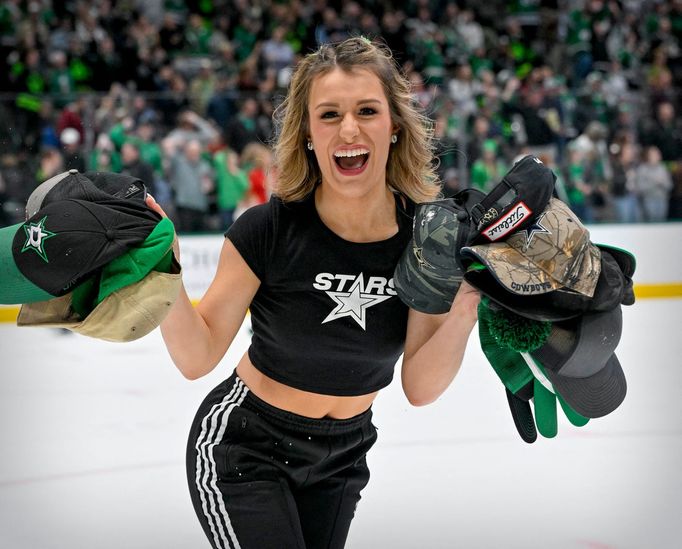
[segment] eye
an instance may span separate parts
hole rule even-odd
[[[333,111],[325,111],[327,112],[323,112],[321,116],[321,119],[329,119],[333,118],[337,116],[337,112]]]
[[[359,114],[363,116],[370,116],[374,114],[377,112],[374,108],[370,107],[364,107],[360,109]]]

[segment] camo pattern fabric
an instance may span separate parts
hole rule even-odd
[[[589,241],[589,232],[567,205],[553,197],[544,212],[529,226],[513,234],[503,242],[464,247],[461,254],[474,258],[483,263],[506,289],[518,295],[533,295],[546,293],[561,288],[568,288],[585,296],[592,297],[601,271],[601,251]]]
[[[423,313],[438,314],[447,312],[462,281],[464,272],[461,262],[459,250],[466,242],[471,229],[467,211],[453,199],[445,199],[416,205],[413,227],[413,238],[406,248],[395,269],[394,282],[397,293],[401,300],[410,307]]]

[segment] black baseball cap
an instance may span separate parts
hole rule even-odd
[[[609,311],[596,313],[586,313],[572,320],[554,323],[549,337],[541,347],[531,352],[531,356],[543,366],[553,386],[573,409],[586,418],[596,418],[604,416],[615,410],[626,397],[627,387],[625,376],[619,361],[615,354],[615,350],[620,340],[622,329],[622,312],[619,306]]]
[[[149,333],[161,323],[177,298],[182,284],[180,266],[173,254],[172,247],[175,232],[172,222],[167,218],[162,218],[147,238],[141,243],[104,265],[98,275],[89,277],[65,295],[37,302],[23,304],[17,318],[17,325],[24,327],[56,327],[68,329],[79,334],[108,341],[123,342],[135,340]]]
[[[109,262],[145,240],[157,224],[161,217],[141,204],[137,205],[125,200],[110,198],[97,202],[69,198],[50,202],[24,222],[0,230],[0,304],[13,304],[37,302],[66,294]]]
[[[526,227],[536,219],[545,209],[554,192],[556,175],[536,157],[532,155],[527,155],[516,162],[497,185],[477,204],[471,208],[471,215],[477,230],[469,244],[481,244],[499,241]]]
[[[27,201],[26,208],[26,218],[32,217],[43,207],[55,201],[68,198],[77,199],[93,202],[104,202],[112,199],[133,200],[143,205],[147,192],[146,185],[140,179],[127,175],[108,172],[87,172],[83,174],[73,169],[49,178],[34,189]]]

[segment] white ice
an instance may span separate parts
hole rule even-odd
[[[559,436],[527,445],[518,437],[507,408],[503,388],[476,343],[469,347],[461,373],[443,397],[425,408],[412,408],[401,393],[398,378],[379,397],[373,409],[380,436],[368,459],[372,473],[346,544],[350,549],[489,549],[665,549],[682,547],[682,369],[680,335],[681,300],[644,300],[624,309],[624,330],[617,352],[628,380],[628,394],[620,409],[581,428],[572,427],[560,414]],[[206,393],[228,375],[249,341],[246,329],[216,371],[195,383],[186,381],[173,367],[157,331],[131,344],[114,344],[49,330],[1,325],[0,333],[0,549],[179,549],[208,547],[189,500],[184,471],[185,436],[196,409]]]

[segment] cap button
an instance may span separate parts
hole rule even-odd
[[[116,231],[111,229],[107,229],[105,233],[106,238],[110,241],[111,241],[115,240],[116,236]]]
[[[70,169],[69,168],[68,173],[72,174],[76,174],[79,173],[77,169]]]

